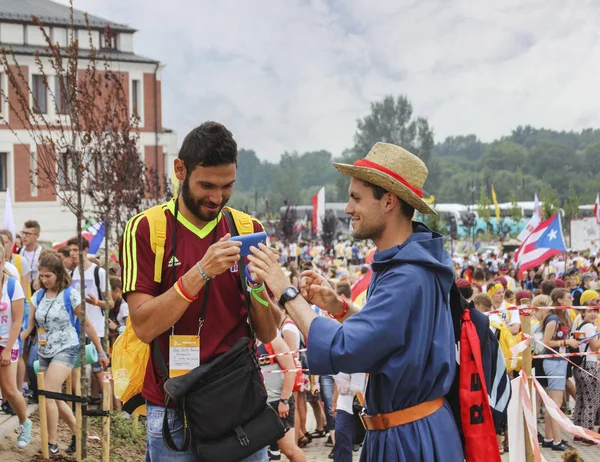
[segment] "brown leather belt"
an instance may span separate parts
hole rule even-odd
[[[422,403],[409,408],[385,414],[379,414],[372,416],[361,414],[360,417],[366,430],[384,430],[416,421],[431,415],[442,407],[445,400],[443,396],[439,398]]]

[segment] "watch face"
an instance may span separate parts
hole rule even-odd
[[[288,287],[285,292],[288,297],[295,297],[297,294],[298,293],[297,290],[292,287]]]

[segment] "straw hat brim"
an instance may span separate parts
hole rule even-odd
[[[390,176],[377,170],[366,167],[360,167],[348,164],[340,163],[333,163],[334,167],[341,173],[377,185],[394,194],[412,206],[418,211],[424,214],[436,214],[435,210],[406,186]]]

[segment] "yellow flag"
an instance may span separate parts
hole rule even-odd
[[[491,193],[493,202],[495,206],[495,211],[496,217],[499,223],[501,217],[500,213],[500,209],[498,203],[495,191],[493,185],[491,187]]]

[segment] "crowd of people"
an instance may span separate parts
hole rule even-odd
[[[157,224],[144,212],[130,219],[122,240],[120,265],[105,267],[89,253],[89,242],[75,238],[56,250],[41,248],[39,223],[29,220],[15,239],[10,231],[0,230],[0,264],[3,286],[0,307],[0,383],[4,412],[17,414],[20,423],[17,444],[21,449],[31,441],[31,421],[26,417],[25,402],[36,399],[36,362],[49,391],[59,392],[78,362],[81,329],[98,352],[98,362],[91,364],[90,405],[101,403],[103,372],[110,363],[110,348],[129,321],[140,341],[152,345],[141,392],[146,405],[147,461],[196,461],[195,448],[185,448],[187,421],[169,402],[164,390],[166,362],[179,354],[172,346],[177,337],[197,337],[197,354],[184,356],[177,373],[186,373],[227,353],[241,337],[252,338],[265,382],[269,412],[279,419],[284,432],[245,458],[245,462],[280,460],[283,455],[293,462],[306,460],[305,449],[321,438],[330,449],[329,458],[339,462],[350,462],[363,445],[362,460],[463,460],[464,454],[457,423],[447,399],[458,366],[448,296],[454,281],[467,303],[489,316],[490,330],[497,336],[503,351],[523,339],[519,311],[510,308],[525,304],[540,308],[532,313],[533,355],[572,351],[597,353],[600,347],[597,311],[576,308],[600,305],[599,257],[593,254],[568,253],[523,274],[515,263],[513,253],[501,250],[449,255],[444,249],[444,237],[411,220],[415,212],[432,213],[420,190],[427,174],[424,164],[402,148],[378,142],[369,157],[353,165],[335,164],[341,172],[352,176],[347,213],[352,216],[353,238],[341,237],[328,246],[316,239],[289,243],[271,237],[270,246],[251,247],[249,256],[240,257],[242,242],[230,239],[240,223],[252,232],[264,231],[261,222],[245,215],[241,221],[223,219],[223,207],[231,195],[236,173],[237,147],[230,132],[218,123],[205,123],[185,137],[174,171],[182,186],[179,195],[161,207],[167,234],[159,244],[153,234]],[[600,405],[599,367],[594,354],[572,364],[560,357],[534,359],[535,375],[551,398],[583,428],[595,429]],[[58,454],[57,424],[60,417],[75,433],[75,421],[69,404],[47,398],[49,451]],[[542,447],[564,452],[570,449],[558,423],[545,411],[545,433],[537,436]],[[508,450],[506,421],[494,422],[499,453]],[[509,374],[515,377],[523,363],[510,355],[506,364]],[[597,445],[595,441],[575,436],[574,444]],[[307,428],[309,407],[314,415],[316,428]],[[76,438],[74,433],[65,451],[75,452]],[[83,305],[87,313],[85,326],[78,322]],[[235,428],[238,439],[244,441],[244,429]],[[105,326],[105,308],[109,310],[108,330]],[[113,397],[117,410],[123,404]],[[83,283],[85,300],[79,295]]]

